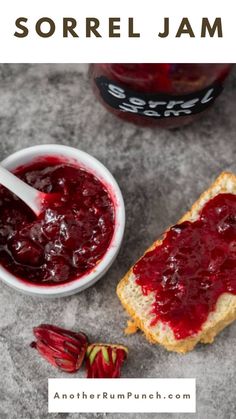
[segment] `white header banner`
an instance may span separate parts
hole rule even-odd
[[[195,379],[140,379],[49,379],[48,396],[48,408],[49,412],[112,412],[122,412],[126,413],[133,412],[189,412],[194,413],[196,410],[196,386]]]
[[[55,1],[9,0],[2,3],[0,13],[0,37],[1,41],[0,56],[0,62],[65,63],[75,63],[100,62],[114,63],[118,62],[127,63],[159,63],[163,62],[174,63],[195,63],[200,62],[213,63],[236,62],[236,47],[235,0],[202,0],[194,1],[184,0],[175,0],[163,1],[149,0],[145,2],[134,0],[123,1],[97,0],[65,0]]]

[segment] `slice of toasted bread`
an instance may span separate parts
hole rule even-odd
[[[132,318],[135,325],[145,333],[147,339],[152,343],[158,343],[164,346],[167,350],[181,353],[185,353],[193,349],[198,342],[207,343],[212,343],[215,337],[219,332],[236,319],[236,295],[225,293],[221,295],[218,299],[215,310],[209,314],[200,331],[196,334],[184,339],[176,339],[172,330],[168,325],[159,320],[154,327],[149,324],[153,318],[150,312],[153,304],[155,300],[153,291],[144,296],[141,288],[136,282],[132,267],[125,276],[119,283],[117,289],[117,293],[122,304]],[[216,180],[209,189],[204,192],[191,208],[179,221],[179,223],[186,221],[195,221],[198,217],[200,211],[208,201],[220,193],[229,193],[236,194],[236,177],[234,174],[223,172]],[[163,239],[157,240],[145,253],[160,245]]]

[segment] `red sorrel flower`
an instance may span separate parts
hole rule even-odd
[[[125,359],[126,359],[128,352],[128,348],[124,346],[120,345],[100,344],[96,343],[88,346],[87,350],[86,357],[87,378],[119,378],[121,374],[121,368]]]
[[[33,329],[36,341],[31,343],[31,347],[36,348],[38,351],[48,362],[64,371],[71,373],[76,372],[81,366],[83,362],[88,344],[87,336],[81,332],[76,333],[48,324],[42,324]]]

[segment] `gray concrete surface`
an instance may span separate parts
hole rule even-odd
[[[86,329],[92,340],[126,343],[130,349],[129,360],[123,370],[123,377],[197,377],[197,415],[181,414],[128,414],[106,414],[107,419],[127,417],[133,419],[141,417],[180,418],[195,417],[201,419],[230,419],[235,417],[235,371],[236,323],[222,332],[213,345],[200,345],[192,352],[184,356],[166,352],[162,347],[150,345],[140,333],[127,338],[122,334],[127,318],[115,294],[116,284],[130,266],[151,242],[171,223],[176,222],[179,217],[222,170],[236,171],[235,153],[236,149],[236,71],[231,77],[223,94],[212,111],[197,123],[180,130],[168,131],[145,129],[123,123],[106,112],[94,98],[89,85],[86,66],[78,65],[1,65],[0,71],[0,159],[15,151],[32,144],[51,143],[67,144],[85,150],[100,159],[111,171],[117,179],[124,194],[127,213],[127,224],[124,243],[118,258],[106,276],[96,285],[80,294],[65,299],[45,300],[24,296],[1,284],[0,301],[0,417],[14,419],[47,418],[101,418],[106,415],[80,414],[47,415],[47,377],[66,377],[42,360],[29,346],[32,339],[32,327],[42,322],[47,322],[74,329]]]

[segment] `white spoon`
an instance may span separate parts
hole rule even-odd
[[[60,194],[53,193],[51,194],[44,193],[30,186],[20,179],[15,175],[0,165],[0,184],[2,185],[12,192],[24,202],[35,214],[38,217],[42,211],[44,202],[50,200],[50,197],[54,197],[55,200],[56,195],[60,196]]]

